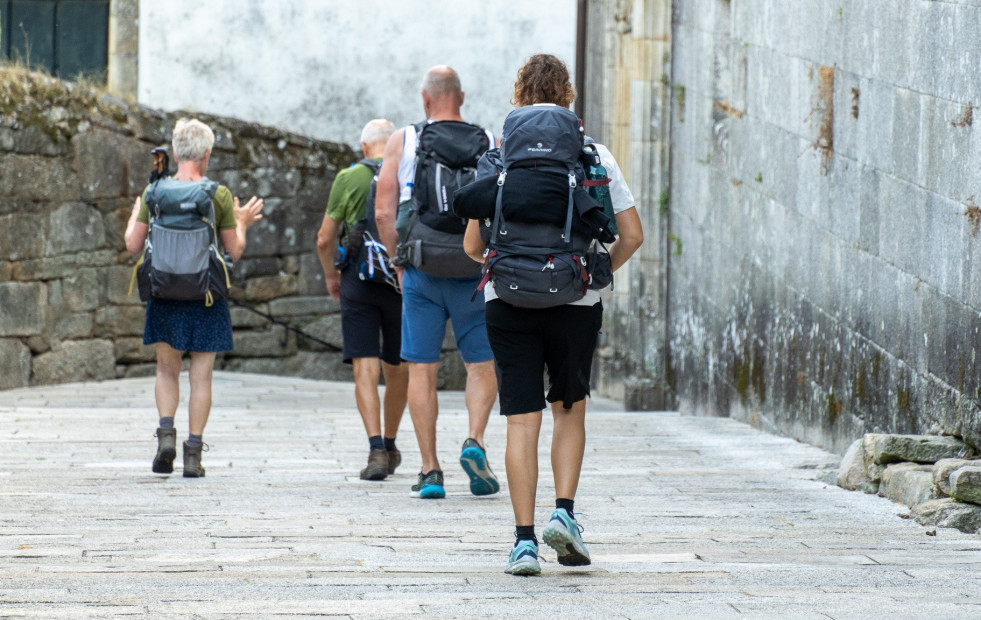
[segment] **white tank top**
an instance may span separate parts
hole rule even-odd
[[[414,125],[410,125],[405,127],[403,142],[402,154],[398,170],[398,178],[400,189],[399,202],[400,204],[411,199],[415,173],[416,164],[415,160],[417,133]],[[490,148],[494,148],[496,144],[494,134],[485,128],[485,132],[489,140]]]

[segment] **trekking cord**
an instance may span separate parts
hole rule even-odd
[[[284,347],[287,343],[287,335],[290,330],[308,339],[316,342],[326,347],[331,351],[336,352],[342,352],[343,349],[316,337],[288,323],[269,314],[256,309],[248,304],[229,297],[228,301],[235,305],[261,316],[273,323],[283,326],[285,329],[282,344]]]

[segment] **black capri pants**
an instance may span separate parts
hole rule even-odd
[[[602,303],[589,306],[565,305],[542,309],[518,308],[496,298],[484,305],[488,338],[495,358],[499,392],[500,409],[502,416],[542,411],[548,403],[561,402],[566,410],[590,394],[589,381],[593,356],[602,322]],[[547,390],[543,382],[547,370],[549,383]]]

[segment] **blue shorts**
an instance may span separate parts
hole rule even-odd
[[[447,318],[451,320],[458,350],[464,362],[473,363],[492,361],[493,355],[488,341],[484,313],[483,293],[473,294],[481,278],[447,278],[435,277],[413,268],[405,268],[402,281],[402,331],[401,358],[409,362],[422,363],[439,363]]]

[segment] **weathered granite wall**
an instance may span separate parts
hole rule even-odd
[[[670,260],[669,330],[672,382],[682,411],[733,417],[840,452],[863,433],[944,434],[960,436],[976,449],[981,443],[981,371],[977,354],[981,341],[981,241],[978,237],[981,130],[973,125],[973,102],[981,101],[981,84],[974,69],[981,65],[981,6],[974,0],[884,2],[880,0],[676,0],[674,4],[669,228],[678,241]]]
[[[0,68],[0,389],[83,380],[96,380],[153,373],[154,350],[141,344],[145,311],[136,294],[127,295],[134,260],[125,252],[122,237],[133,200],[144,188],[151,164],[150,148],[168,143],[176,115],[159,113],[82,87],[13,68]],[[349,146],[323,142],[232,119],[198,115],[214,129],[217,137],[208,174],[244,199],[254,194],[265,198],[264,220],[250,228],[245,256],[234,266],[234,296],[256,309],[282,319],[337,347],[341,345],[339,305],[326,296],[315,241],[332,181],[338,169],[357,160]],[[216,368],[327,379],[346,379],[352,376],[336,351],[290,332],[245,309],[232,306],[235,350],[218,358]],[[443,366],[443,386],[460,386],[462,369],[455,354]]]
[[[634,195],[645,233],[645,243],[634,257],[616,275],[613,293],[605,300],[603,333],[594,366],[596,393],[624,401],[629,410],[663,409],[670,406],[666,360],[666,309],[668,239],[665,214],[668,176],[670,32],[671,22],[670,2],[625,1],[593,2],[588,4],[585,86],[583,94],[585,132],[611,149]]]

